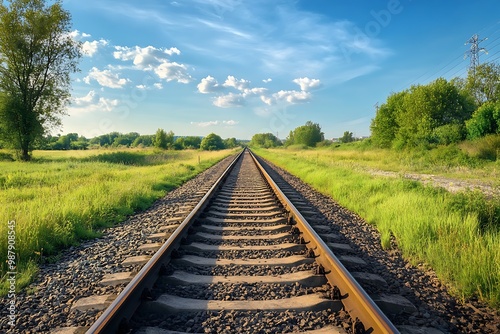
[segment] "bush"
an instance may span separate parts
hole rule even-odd
[[[482,159],[488,160],[495,161],[499,159],[500,147],[500,135],[490,135],[471,141],[462,143],[460,146],[463,150],[467,152],[470,156]]]
[[[449,145],[453,143],[457,143],[465,138],[466,131],[463,125],[457,124],[448,124],[438,127],[433,130],[433,137],[434,141],[438,144],[445,145]]]

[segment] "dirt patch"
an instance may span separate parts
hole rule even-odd
[[[471,191],[479,191],[486,195],[489,198],[500,198],[500,187],[489,184],[487,182],[468,180],[462,180],[450,178],[429,174],[406,173],[402,174],[395,172],[376,170],[368,170],[370,175],[379,176],[394,177],[394,178],[403,176],[403,178],[421,182],[424,184],[443,188],[452,193]]]

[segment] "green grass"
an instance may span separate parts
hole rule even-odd
[[[422,261],[430,265],[444,282],[451,284],[456,295],[465,299],[475,295],[496,307],[500,307],[500,199],[487,200],[481,193],[452,194],[442,189],[425,186],[418,182],[402,178],[376,177],[370,174],[366,169],[383,167],[396,171],[405,170],[435,172],[441,171],[466,178],[473,166],[464,166],[461,172],[460,165],[446,166],[429,160],[429,156],[423,157],[420,163],[410,166],[404,156],[397,158],[392,152],[380,150],[361,150],[352,147],[334,150],[330,149],[317,149],[301,151],[281,149],[267,150],[257,149],[256,153],[291,172],[319,191],[332,197],[343,206],[358,214],[371,224],[376,225],[381,234],[382,247],[389,248],[392,235],[405,257],[416,263]],[[496,175],[497,171],[494,166],[484,166],[480,177],[485,180],[492,175]]]
[[[157,199],[235,151],[230,150],[214,152],[134,150],[119,151],[97,150],[98,151],[43,152],[35,151],[34,161],[29,163],[6,161],[0,161],[0,246],[0,253],[4,259],[7,255],[7,222],[16,220],[16,247],[18,271],[17,287],[20,288],[28,284],[37,272],[37,264],[55,256],[60,249],[76,244],[81,240],[98,236],[101,228],[110,226],[125,219],[129,215],[147,208]],[[1,267],[3,280],[7,269],[6,262]],[[6,285],[4,281],[0,288],[0,293],[5,295]]]

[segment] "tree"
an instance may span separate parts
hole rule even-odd
[[[211,133],[202,139],[200,147],[203,150],[210,150],[208,151],[224,149],[224,145],[223,141],[221,137],[213,133]]]
[[[184,137],[183,146],[186,149],[199,149],[201,144],[202,138],[197,136],[186,136],[188,137]]]
[[[141,135],[135,139],[131,146],[134,147],[140,146],[147,147],[153,146],[153,140],[155,136],[153,135]]]
[[[496,102],[500,101],[500,65],[493,63],[483,63],[476,67],[475,72],[469,71],[466,82],[466,87],[471,93],[478,105],[488,102]]]
[[[158,129],[153,140],[153,145],[158,148],[165,149],[167,149],[168,142],[167,141],[167,133],[162,129]]]
[[[277,147],[282,145],[281,141],[274,135],[271,133],[260,133],[262,134],[257,134],[253,135],[252,140],[251,138],[250,146],[253,146],[267,148]]]
[[[19,151],[22,160],[30,160],[30,155],[34,142],[44,134],[51,127],[60,125],[60,116],[64,114],[64,109],[70,98],[70,73],[78,71],[77,65],[81,56],[80,45],[70,37],[71,19],[70,13],[62,8],[62,1],[57,0],[50,6],[46,5],[44,0],[9,0],[9,5],[0,4],[0,132],[3,136],[3,140]]]
[[[232,137],[234,138],[228,138],[223,141],[223,143],[225,148],[233,148],[238,146],[238,144],[236,140],[236,138]]]
[[[472,116],[467,122],[466,120],[467,137],[470,139],[474,139],[482,137],[488,134],[492,134],[500,132],[500,102],[495,103],[487,102],[477,109]]]
[[[342,143],[346,143],[353,142],[355,140],[353,136],[353,133],[348,131],[345,131],[343,135],[344,136],[340,138],[340,140]]]
[[[382,104],[377,110],[375,118],[372,121],[370,127],[372,140],[375,146],[378,146],[383,148],[387,148],[391,147],[399,128],[399,126],[396,120],[396,115],[401,112],[404,102],[404,97],[407,93],[407,91],[396,93],[392,93],[387,99],[386,103]]]
[[[321,131],[321,127],[316,123],[312,123],[311,121],[307,121],[305,125],[297,127],[294,131],[290,133],[290,135],[287,140],[287,145],[294,144],[299,144],[313,147],[318,143],[324,140],[324,135]]]

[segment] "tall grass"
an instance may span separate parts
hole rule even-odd
[[[150,150],[134,151],[91,151],[74,156],[72,151],[66,154],[59,152],[35,152],[35,161],[31,163],[0,161],[0,223],[0,254],[7,254],[7,222],[14,220],[16,224],[16,247],[18,271],[21,275],[18,279],[18,286],[28,283],[36,271],[36,263],[55,254],[62,248],[76,244],[79,240],[98,236],[100,228],[110,226],[125,219],[129,215],[145,209],[168,191],[180,185],[233,152],[228,150],[216,152],[183,151],[177,152],[157,152]],[[4,261],[1,266],[3,278],[7,269]]]
[[[324,150],[310,150],[302,152],[282,150],[256,150],[256,153],[291,172],[321,192],[332,197],[343,206],[357,213],[370,223],[376,225],[381,233],[381,243],[384,248],[390,247],[391,236],[395,237],[398,246],[406,257],[415,261],[423,261],[429,264],[445,282],[452,284],[458,297],[466,298],[477,295],[496,307],[500,306],[500,199],[488,200],[479,193],[452,194],[442,189],[425,186],[420,183],[402,178],[374,177],[359,166],[374,166],[371,152],[345,152],[339,160],[337,153]],[[348,153],[350,159],[345,159]]]

